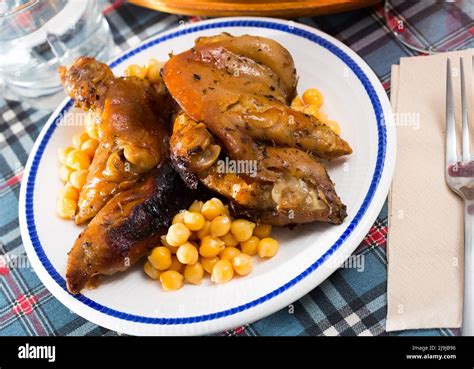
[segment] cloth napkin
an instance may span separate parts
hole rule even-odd
[[[472,114],[472,57],[474,49],[426,56],[401,58],[400,65],[392,67],[391,88],[391,99],[397,127],[397,162],[389,198],[388,273],[386,331],[429,328],[458,328],[462,322],[464,229],[462,200],[449,189],[444,178],[445,158],[445,147],[446,62],[449,56],[453,70],[453,81],[458,139],[460,144],[460,105],[460,78],[459,59],[463,56],[470,106]]]

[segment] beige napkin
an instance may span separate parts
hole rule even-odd
[[[457,122],[460,126],[460,85],[459,58],[464,57],[467,81],[472,81],[472,57],[474,49],[463,51],[426,56],[402,58],[399,65],[392,68],[391,98],[397,127],[397,162],[389,200],[388,273],[387,298],[388,307],[386,331],[427,328],[460,327],[462,319],[463,274],[463,204],[460,198],[449,190],[445,182],[444,169],[446,62],[449,55],[453,69]],[[472,103],[472,84],[469,99]]]

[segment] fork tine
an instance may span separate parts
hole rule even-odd
[[[471,161],[470,146],[470,140],[468,119],[467,104],[467,96],[465,83],[464,68],[464,62],[463,58],[460,58],[461,76],[461,92],[462,114],[462,153],[463,161]]]
[[[446,165],[453,164],[457,162],[457,157],[456,138],[454,117],[453,110],[453,104],[454,106],[453,97],[452,79],[451,70],[451,62],[449,57],[447,60],[447,71],[446,94]]]

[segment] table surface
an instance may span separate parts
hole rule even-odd
[[[116,335],[121,334],[96,325],[71,312],[51,295],[28,264],[18,225],[18,201],[23,169],[34,142],[49,116],[48,112],[34,109],[26,105],[0,98],[0,254],[25,261],[14,266],[0,265],[0,335]],[[355,253],[364,261],[358,268],[340,268],[327,280],[304,297],[278,312],[254,323],[223,332],[222,335],[289,335],[453,335],[457,335],[459,330],[439,329],[408,331],[389,333],[385,332],[387,266],[386,249],[387,221],[387,208],[386,203],[370,231]],[[302,23],[315,27],[337,38],[357,52],[373,69],[388,92],[390,83],[390,66],[399,62],[399,58],[417,54],[397,41],[385,25],[382,6],[342,14],[298,19]],[[105,4],[104,11],[112,31],[118,52],[127,50],[149,37],[183,23],[197,22],[203,18],[196,17],[181,17],[157,12],[134,6],[120,0]],[[419,21],[424,15],[421,10],[412,12],[411,17]]]

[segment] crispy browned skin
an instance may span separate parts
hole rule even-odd
[[[288,51],[275,41],[264,37],[246,35],[235,37],[227,33],[223,33],[219,35],[208,37],[201,37],[196,40],[197,45],[218,45],[234,54],[242,56],[255,62],[263,68],[266,67],[269,72],[267,77],[270,77],[274,82],[270,84],[281,91],[281,95],[285,97],[288,104],[294,96],[296,91],[297,77],[294,62],[291,55]],[[258,69],[258,65],[252,64],[254,68]],[[266,77],[260,74],[259,77]]]
[[[113,197],[98,213],[83,232],[79,236],[69,254],[66,273],[67,287],[71,293],[77,294],[98,275],[110,275],[126,270],[148,252],[150,248],[157,245],[160,241],[160,236],[166,233],[173,217],[180,209],[187,208],[192,201],[195,193],[186,188],[179,176],[166,162],[151,172],[142,180],[129,189]]]
[[[276,147],[260,145],[257,150],[256,173],[243,174],[224,172],[219,168],[219,154],[222,160],[221,148],[214,140],[204,123],[199,123],[191,119],[184,113],[180,113],[175,120],[170,145],[171,159],[175,168],[190,187],[195,188],[200,181],[209,188],[230,200],[239,214],[244,214],[260,222],[276,225],[284,225],[320,221],[338,224],[342,222],[346,215],[345,207],[337,195],[324,166],[312,156],[296,148]],[[265,180],[257,174],[265,170]]]
[[[225,35],[212,38],[198,39],[194,48],[171,57],[164,67],[162,73],[165,84],[173,97],[179,104],[185,113],[195,120],[205,122],[208,128],[222,143],[226,150],[233,159],[246,160],[254,160],[257,156],[256,140],[266,140],[280,146],[296,147],[311,153],[321,158],[330,159],[352,153],[349,144],[333,132],[330,128],[313,117],[293,110],[287,104],[293,98],[296,82],[293,61],[287,51],[280,45],[275,42],[266,41],[266,48],[261,48],[263,38],[248,36],[233,37]]]
[[[166,95],[157,93],[155,89],[148,81],[133,77],[114,77],[108,66],[89,57],[80,57],[71,67],[59,70],[66,91],[75,101],[77,107],[95,112],[99,117],[99,146],[92,162],[86,182],[80,194],[75,222],[80,224],[94,217],[113,195],[130,187],[145,173],[160,163],[167,153],[167,121],[169,117],[170,105]],[[134,152],[144,152],[149,158],[148,162],[131,163],[126,160],[124,152],[127,148]]]

